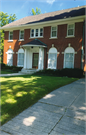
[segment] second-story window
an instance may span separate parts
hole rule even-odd
[[[31,29],[31,35],[30,33],[31,37],[43,37],[43,28],[38,28],[40,29]]]
[[[40,36],[43,36],[43,28],[41,28],[40,31]]]
[[[51,27],[51,38],[57,37],[57,27],[55,26],[53,27]]]
[[[39,37],[38,36],[39,32],[38,34],[38,29],[36,29],[35,32],[35,37]]]
[[[31,37],[34,37],[34,29],[31,29]]]
[[[24,39],[24,30],[21,30],[20,33],[20,39]]]
[[[9,40],[13,40],[13,31],[10,31],[9,34]]]
[[[67,36],[74,36],[74,24],[68,24],[67,32]]]

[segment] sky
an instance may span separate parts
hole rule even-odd
[[[32,7],[35,11],[37,6],[39,9],[40,7],[42,15],[44,13],[46,13],[60,10],[65,9],[76,7],[86,5],[86,0],[0,0],[0,11],[1,11],[8,14],[8,15],[12,14],[16,14],[17,20],[23,18],[27,16],[31,16],[31,13]]]

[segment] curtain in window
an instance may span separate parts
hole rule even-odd
[[[24,53],[18,53],[18,66],[22,66],[23,68],[24,64]]]
[[[13,64],[13,53],[9,53],[8,51],[8,55],[7,64],[10,66],[14,65]]]
[[[74,67],[73,63],[74,55],[73,53],[65,53],[65,68],[73,68]]]
[[[55,69],[56,69],[57,54],[55,53],[49,53],[48,56],[48,68]]]

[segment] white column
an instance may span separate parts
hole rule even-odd
[[[25,48],[24,59],[24,69],[26,69],[26,54],[27,52]]]
[[[44,48],[39,48],[39,62],[38,69],[41,70],[43,69],[44,63]]]

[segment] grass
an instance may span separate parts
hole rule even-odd
[[[1,74],[12,74],[12,72],[8,71],[1,71]]]
[[[70,83],[78,79],[75,78],[59,77],[41,76],[32,75],[21,75],[23,76],[6,77],[1,77],[1,124],[3,124],[5,123],[21,112],[25,109],[29,107],[35,103],[41,98],[50,92],[62,86]]]

